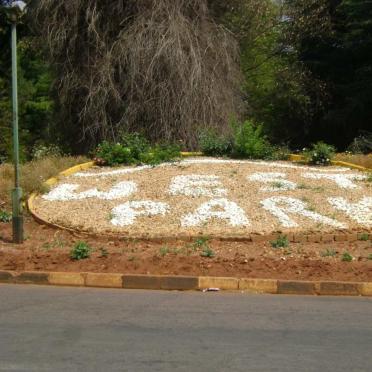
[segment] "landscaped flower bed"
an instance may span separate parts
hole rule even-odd
[[[211,236],[246,236],[253,233],[268,234],[275,232],[303,232],[347,230],[369,230],[372,226],[372,190],[370,180],[365,173],[338,167],[315,167],[295,165],[287,162],[262,162],[218,159],[212,158],[194,158],[175,163],[167,163],[154,167],[149,166],[110,168],[95,168],[64,178],[47,194],[38,197],[34,204],[35,212],[43,219],[54,224],[95,233],[117,233],[121,235],[137,237],[165,237],[206,235]]]

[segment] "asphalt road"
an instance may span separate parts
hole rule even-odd
[[[268,296],[253,296],[248,294],[107,290],[76,288],[65,288],[7,285],[0,285],[0,371],[106,371],[292,371],[300,372],[305,371],[372,371],[372,299],[362,298]]]

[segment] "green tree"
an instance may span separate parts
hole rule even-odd
[[[291,16],[288,23],[287,36],[296,52],[299,61],[311,77],[306,83],[306,89],[310,90],[313,85],[317,86],[316,95],[311,96],[311,108],[314,114],[305,134],[305,140],[314,142],[321,139],[336,145],[340,149],[344,149],[361,130],[371,130],[370,120],[372,113],[372,95],[371,91],[372,77],[372,2],[367,0],[324,0],[320,1],[308,0],[288,0],[287,5]]]
[[[52,140],[51,131],[52,116],[54,107],[53,99],[51,97],[51,88],[52,78],[48,64],[43,54],[42,41],[34,36],[29,28],[24,24],[20,24],[18,28],[18,64],[19,86],[19,117],[21,152],[21,159],[25,159],[29,158],[31,150],[35,143],[48,141]],[[4,14],[0,14],[0,38],[1,42],[0,47],[0,159],[11,159],[12,119],[11,94],[11,62],[10,39],[10,27]]]

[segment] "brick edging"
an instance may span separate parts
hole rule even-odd
[[[28,272],[0,271],[0,283],[11,284],[23,284],[90,287],[136,289],[169,290],[200,290],[217,288],[221,290],[240,291],[245,293],[268,294],[317,295],[340,296],[372,296],[372,282],[317,281],[304,281],[288,280],[241,278],[223,277],[173,276],[117,274],[74,272]]]

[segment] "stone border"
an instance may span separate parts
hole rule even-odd
[[[368,230],[362,230],[358,231],[338,231],[330,233],[323,233],[317,232],[311,233],[307,232],[293,233],[286,233],[254,234],[247,234],[246,236],[238,235],[237,236],[231,235],[223,237],[219,235],[208,234],[208,238],[224,241],[259,242],[276,240],[279,236],[283,235],[287,236],[289,242],[299,243],[312,242],[310,243],[341,241],[354,241],[359,240],[360,235],[368,234],[371,241],[372,239],[372,233]],[[200,237],[197,235],[179,235],[170,237],[164,236],[123,236],[118,233],[104,233],[96,234],[51,223],[45,220],[38,215],[34,208],[34,201],[38,194],[33,192],[27,200],[27,207],[30,213],[38,223],[62,230],[81,234],[86,236],[97,237],[118,238],[126,240],[140,240],[152,242],[162,242],[179,240],[188,242]],[[94,166],[95,162],[91,161],[83,164],[77,165],[59,173],[58,175],[47,180],[44,184],[49,187],[55,185],[60,179],[74,174],[80,171],[86,170]],[[337,161],[332,161],[332,165],[346,167],[363,171],[372,171],[372,169],[362,167],[354,164]],[[291,154],[289,160],[292,162],[302,162],[306,159],[301,155]],[[202,152],[182,152],[180,156],[185,157],[202,156]]]
[[[177,276],[153,276],[143,275],[67,272],[26,272],[0,271],[0,283],[11,284],[25,284],[106,288],[158,290],[175,290],[179,291],[194,290],[220,290],[237,291],[254,294],[272,294],[305,295],[350,296],[372,296],[372,282],[313,281],[302,281],[284,280],[217,277]]]

